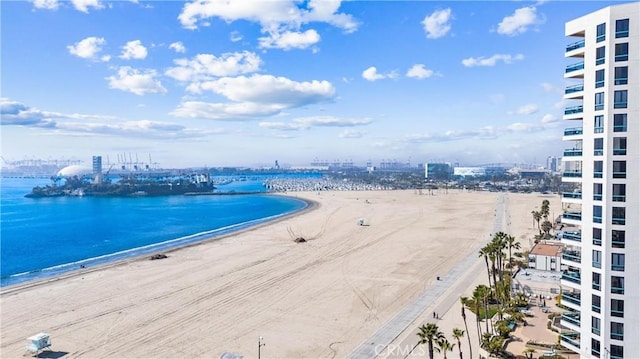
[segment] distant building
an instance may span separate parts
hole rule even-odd
[[[557,158],[553,156],[549,156],[547,159],[546,169],[547,169],[553,172],[557,172],[558,170],[558,160]]]
[[[479,167],[454,167],[454,176],[471,177],[477,177],[484,176],[486,173],[485,168]]]
[[[561,272],[561,262],[563,247],[561,244],[553,244],[537,243],[531,250],[529,254],[529,268],[541,270]]]
[[[427,163],[424,165],[425,171],[425,178],[431,180],[449,180],[453,172],[451,165],[447,163]]]
[[[92,161],[92,174],[94,179],[94,183],[102,183],[102,157],[100,156],[93,156]]]

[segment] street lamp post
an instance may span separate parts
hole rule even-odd
[[[261,355],[261,347],[262,347],[266,345],[263,341],[263,337],[261,335],[258,339],[258,359],[260,359]]]

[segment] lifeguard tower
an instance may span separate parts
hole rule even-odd
[[[50,335],[46,333],[40,333],[27,338],[28,342],[26,350],[29,353],[34,356],[38,355],[42,351],[51,347]]]

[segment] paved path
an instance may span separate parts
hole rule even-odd
[[[351,353],[347,358],[354,359],[367,359],[376,357],[383,353],[387,347],[431,306],[439,299],[440,305],[435,312],[442,313],[447,312],[453,304],[459,302],[459,297],[476,279],[479,270],[484,270],[484,262],[478,259],[478,251],[486,242],[481,242],[471,251],[470,255],[444,275],[410,304],[406,307]],[[505,193],[501,193],[497,199],[497,207],[495,212],[494,231],[487,236],[487,243],[495,233],[502,230],[505,226],[509,227],[510,223],[507,212],[507,201]],[[440,296],[445,300],[440,300]],[[446,297],[442,296],[446,293]]]

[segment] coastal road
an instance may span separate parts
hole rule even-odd
[[[467,257],[447,273],[440,276],[440,280],[436,280],[434,284],[420,295],[412,302],[353,351],[347,358],[354,359],[365,359],[377,357],[388,357],[396,353],[388,347],[415,322],[421,317],[427,308],[432,307],[437,303],[433,312],[446,313],[453,305],[459,301],[459,297],[473,284],[479,272],[484,270],[484,262],[478,259],[478,251],[483,246],[493,237],[493,233],[505,230],[509,231],[510,221],[508,213],[508,197],[504,192],[498,196],[494,216],[494,223],[493,232],[488,234],[486,240],[478,243]],[[417,336],[413,335],[402,343],[403,347],[411,346],[413,349],[417,344]],[[403,354],[411,354],[407,352]]]

